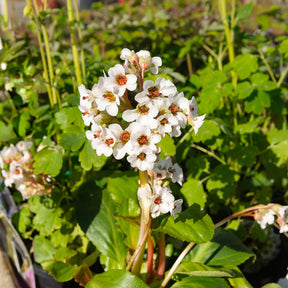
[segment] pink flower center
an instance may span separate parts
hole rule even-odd
[[[120,139],[122,142],[128,142],[130,139],[130,133],[127,131],[125,131],[121,134]]]
[[[174,104],[172,104],[169,108],[170,111],[172,111],[170,112],[174,114],[175,113],[179,111],[181,109],[179,107]]]
[[[146,157],[146,154],[142,152],[142,153],[139,154],[138,157],[141,161],[144,161]]]
[[[149,98],[153,98],[152,99],[161,97],[162,95],[157,89],[155,86],[153,87],[148,88],[149,95],[148,96]]]
[[[124,75],[120,75],[122,74],[116,76],[116,81],[119,86],[122,86],[126,84],[127,82],[127,77]]]
[[[150,109],[146,106],[145,105],[141,106],[138,106],[138,110],[140,114],[148,114],[149,110]]]
[[[104,98],[111,102],[114,102],[116,98],[114,94],[112,92],[106,91],[104,95],[103,94],[103,98]]]
[[[162,201],[160,196],[158,196],[154,201],[155,204],[161,204]]]
[[[137,139],[137,140],[140,145],[144,145],[148,143],[149,142],[147,136],[143,135],[141,136]]]
[[[110,138],[105,140],[105,144],[110,145],[112,145],[114,143],[114,139]]]

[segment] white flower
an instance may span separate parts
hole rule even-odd
[[[269,209],[259,209],[259,211],[257,211],[255,215],[255,219],[262,229],[265,229],[268,223],[270,225],[274,223],[275,217],[274,219],[275,213],[273,210]]]
[[[99,156],[103,154],[104,155],[107,157],[111,156],[113,152],[113,146],[115,145],[116,141],[116,139],[112,132],[107,128],[103,127],[102,128],[102,132],[99,136],[99,138],[97,138],[93,141],[91,142],[92,148],[96,150],[96,154]]]
[[[127,152],[132,151],[133,149],[133,145],[131,139],[131,135],[133,132],[133,128],[135,125],[135,123],[131,123],[124,131],[119,124],[110,124],[109,127],[108,127],[115,137],[116,139],[116,145],[114,146],[113,153],[114,157],[118,160],[123,158]]]
[[[120,101],[118,95],[116,95],[112,92],[112,88],[114,87],[109,87],[109,85],[105,85],[105,81],[106,79],[106,83],[108,78],[100,78],[98,85],[94,85],[92,89],[92,92],[96,97],[95,101],[97,105],[97,109],[101,111],[105,111],[106,110],[108,114],[112,116],[116,116],[118,113],[118,106],[120,105]]]
[[[84,109],[88,110],[91,109],[92,105],[92,104],[94,101],[95,100],[93,96],[92,97],[92,92],[90,90],[86,89],[84,85],[82,83],[78,88],[78,89],[80,96],[80,106]]]
[[[142,76],[143,76],[144,76],[144,72],[150,67],[151,63],[151,56],[149,51],[144,50],[140,50],[140,51],[136,53],[139,59],[139,64],[142,70]],[[143,78],[144,78],[144,77],[141,77]]]
[[[190,117],[188,119],[188,123],[193,127],[195,134],[196,135],[197,135],[199,128],[203,125],[206,114],[205,114],[201,116],[199,116],[193,119],[194,118]]]
[[[151,72],[154,74],[158,74],[158,67],[161,66],[162,66],[162,59],[160,57],[156,56],[157,57],[152,57],[150,68]]]
[[[155,154],[152,150],[147,147],[143,147],[139,149],[136,154],[129,155],[127,158],[127,160],[130,164],[132,167],[137,168],[142,171],[150,170],[153,169],[154,163],[155,162],[157,158]]]
[[[128,110],[124,111],[122,115],[123,119],[128,122],[132,122],[136,120],[139,124],[148,126],[152,129],[156,129],[158,125],[158,121],[154,118],[158,115],[159,111],[151,102],[144,102],[142,103],[137,105],[136,109]]]
[[[198,107],[195,100],[195,99],[194,95],[191,100],[189,102],[190,114],[194,120],[197,117]]]
[[[92,123],[95,116],[98,112],[97,109],[93,109],[87,108],[84,106],[78,106],[78,107],[82,114],[82,118],[84,122],[85,127],[86,126],[88,126]]]
[[[154,185],[153,190],[155,194],[152,199],[151,208],[150,207],[151,213],[151,217],[154,218],[158,217],[161,214],[165,214],[169,212],[172,214],[172,212],[174,208],[174,201],[175,199],[171,192],[171,190],[167,187],[155,186]]]
[[[161,77],[160,77],[156,79],[155,83],[151,80],[146,80],[143,85],[143,91],[139,93],[135,96],[135,100],[139,103],[150,101],[155,105],[159,105],[159,101],[161,106],[163,101],[162,98],[172,96],[176,94],[177,90],[175,86],[170,80],[166,80],[165,78]]]
[[[169,175],[172,180],[173,183],[177,182],[178,184],[182,186],[183,181],[184,177],[182,168],[176,163],[175,164],[168,168]]]
[[[178,120],[169,113],[164,113],[166,114],[161,115],[157,118],[158,124],[158,133],[162,135],[163,135],[166,133],[170,136],[173,130],[173,126],[179,125],[178,124]]]
[[[178,120],[179,125],[181,128],[185,128],[187,122],[187,118],[186,116],[189,110],[189,100],[184,96],[183,92],[182,92],[177,95],[173,97],[169,97],[168,100],[164,101],[166,102],[165,105],[173,116]]]
[[[131,139],[133,146],[133,150],[136,151],[142,147],[146,147],[152,151],[158,153],[160,152],[160,147],[155,144],[159,143],[161,140],[161,135],[152,133],[150,128],[147,126],[142,126],[135,122],[139,125],[134,125],[133,128],[133,134],[131,135]]]
[[[138,60],[138,56],[137,55],[134,51],[135,50],[131,50],[127,48],[123,48],[121,52],[120,59],[125,60],[124,66],[127,66],[129,62],[133,65],[135,65]]]
[[[179,200],[175,200],[174,203],[174,207],[171,213],[171,214],[174,218],[175,220],[177,215],[177,214],[181,213],[182,209],[182,205],[183,201],[182,199],[177,199]]]
[[[116,64],[116,65],[108,70],[108,74],[109,76],[110,77],[106,78],[107,84],[108,86],[111,85],[111,89],[113,89],[113,93],[117,94],[119,96],[123,96],[125,92],[126,89],[133,91],[136,89],[137,85],[137,78],[135,75],[131,74],[127,74],[125,73],[125,69],[122,65],[118,64]]]

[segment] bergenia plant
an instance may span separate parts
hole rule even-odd
[[[151,57],[150,52],[142,50],[138,52],[123,48],[120,58],[125,61],[123,65],[117,64],[108,70],[108,77],[105,73],[89,91],[83,84],[79,86],[80,100],[79,108],[85,125],[92,127],[86,133],[87,139],[91,140],[91,145],[98,155],[112,156],[118,160],[126,157],[131,166],[139,170],[139,187],[137,193],[142,212],[138,244],[137,248],[145,249],[144,240],[147,235],[146,231],[151,219],[163,214],[169,213],[175,217],[181,212],[182,199],[175,199],[172,191],[169,187],[169,182],[177,183],[182,185],[183,179],[183,173],[181,167],[169,158],[161,160],[159,156],[161,150],[158,144],[165,135],[172,137],[179,137],[182,129],[188,124],[192,125],[196,134],[203,123],[205,115],[197,116],[197,105],[194,97],[189,101],[182,92],[178,92],[173,82],[160,76],[154,81],[145,79],[145,73],[149,70],[154,74],[158,74],[158,67],[162,65],[161,57]],[[136,258],[130,263],[131,271],[137,274],[140,268],[141,259]]]

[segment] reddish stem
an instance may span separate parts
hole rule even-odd
[[[160,237],[158,241],[158,245],[159,253],[158,251],[159,259],[157,271],[157,277],[162,278],[165,272],[165,239],[165,235],[164,233],[160,233]]]
[[[147,285],[149,283],[150,283],[153,278],[153,258],[154,246],[153,241],[150,235],[148,235],[147,242],[147,272],[149,276],[146,280]]]

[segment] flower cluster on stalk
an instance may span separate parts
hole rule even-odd
[[[263,230],[264,229],[265,229],[267,225],[271,225],[274,224],[279,228],[280,232],[281,233],[288,232],[288,206],[283,206],[279,204],[275,204],[271,203],[272,204],[269,204],[265,207],[257,210],[254,214],[254,218]]]
[[[191,124],[196,134],[203,123],[205,115],[197,116],[198,107],[193,96],[191,100],[186,99],[183,92],[178,92],[173,82],[163,77],[159,77],[154,81],[144,79],[145,72],[149,70],[154,74],[158,74],[158,67],[162,65],[161,57],[151,57],[150,52],[142,50],[136,53],[124,47],[120,57],[125,62],[121,64],[117,64],[108,70],[108,77],[105,73],[91,89],[87,89],[83,84],[79,86],[80,100],[79,108],[85,125],[91,127],[86,133],[87,139],[91,140],[92,148],[96,150],[97,155],[114,156],[115,159],[119,160],[125,157],[132,167],[147,172],[150,176],[152,190],[151,214],[152,218],[168,212],[175,216],[181,209],[182,200],[175,200],[170,189],[162,184],[167,182],[162,179],[170,177],[173,182],[182,183],[182,169],[170,160],[159,161],[159,154],[161,150],[158,144],[165,135],[172,137],[179,137],[187,124]]]
[[[51,189],[51,179],[49,175],[41,174],[35,175],[33,172],[33,162],[31,150],[33,143],[31,142],[19,141],[16,145],[10,144],[10,147],[5,146],[0,152],[0,164],[2,177],[4,178],[4,182],[5,186],[9,187],[13,187],[21,193],[24,199],[29,197],[33,195],[43,195],[49,193]]]

